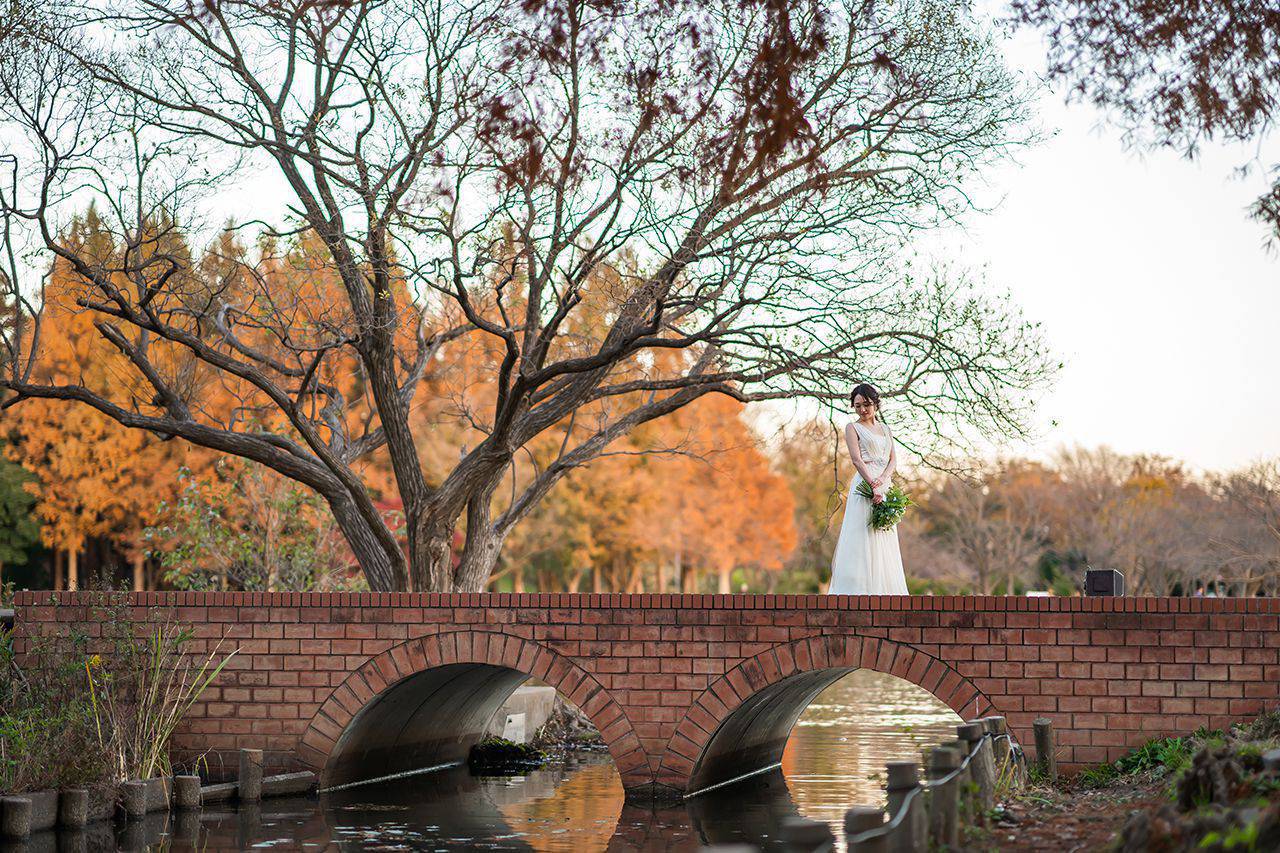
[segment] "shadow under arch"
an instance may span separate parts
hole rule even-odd
[[[319,772],[322,789],[423,769],[465,761],[471,746],[479,740],[490,717],[523,681],[532,676],[550,685],[582,711],[600,731],[621,777],[651,776],[640,743],[625,712],[592,675],[548,647],[534,641],[494,631],[457,631],[431,635],[402,642],[375,656],[351,672],[320,707],[300,739],[299,758]]]
[[[798,718],[819,693],[855,669],[870,669],[897,677],[926,690],[966,720],[992,712],[991,700],[946,662],[916,648],[882,638],[851,636],[817,636],[780,644],[743,661],[712,683],[695,701],[672,735],[658,774],[659,782],[680,788],[686,796],[778,766],[789,736]]]

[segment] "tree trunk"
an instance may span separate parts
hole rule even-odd
[[[133,590],[136,592],[144,591],[146,586],[144,573],[145,563],[144,557],[140,552],[134,555],[132,562]]]
[[[370,590],[378,592],[404,591],[408,589],[406,579],[397,577],[397,565],[387,553],[382,540],[352,502],[343,500],[328,500],[335,521],[342,532],[368,582]]]
[[[68,549],[67,579],[67,591],[75,591],[78,589],[78,552],[73,549]]]
[[[453,589],[452,543],[454,531],[453,525],[427,517],[418,523],[418,537],[411,536],[409,544],[410,589],[414,591],[447,592]]]
[[[719,592],[723,594],[728,594],[732,592],[731,585],[731,581],[732,567],[721,567],[719,571]]]
[[[454,573],[451,587],[452,591],[473,592],[482,591],[497,564],[504,538],[487,525],[474,534],[469,529],[466,544],[459,566]]]

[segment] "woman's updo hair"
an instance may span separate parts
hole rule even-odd
[[[880,409],[881,402],[879,394],[871,384],[865,383],[859,383],[852,391],[850,395],[850,407],[854,405],[857,396],[862,396],[876,407],[877,411]]]

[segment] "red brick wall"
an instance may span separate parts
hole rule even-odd
[[[130,595],[133,617],[141,623],[172,616],[196,629],[198,652],[221,640],[239,652],[191,715],[174,745],[182,752],[262,747],[274,767],[323,766],[343,728],[373,695],[416,670],[445,663],[472,662],[510,666],[551,683],[586,711],[605,735],[626,785],[655,783],[682,789],[715,728],[749,695],[796,672],[835,667],[867,667],[897,675],[927,689],[965,718],[1003,713],[1018,738],[1029,744],[1032,719],[1053,718],[1065,766],[1108,761],[1147,739],[1248,718],[1280,702],[1280,599],[1059,599],[996,597],[858,597],[732,595],[181,593],[138,593]],[[86,593],[23,592],[16,599],[20,632],[56,633],[61,625],[88,620]]]

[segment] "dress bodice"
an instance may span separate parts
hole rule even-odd
[[[891,455],[892,439],[887,426],[880,424],[883,434],[879,435],[854,420],[853,425],[857,433],[862,459],[873,470],[878,469],[882,470],[888,463]]]

